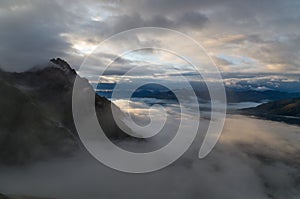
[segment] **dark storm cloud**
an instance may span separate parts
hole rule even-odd
[[[111,17],[104,22],[95,22],[93,25],[99,27],[99,31],[102,33],[100,34],[108,36],[130,29],[142,27],[160,27],[176,29],[181,30],[194,28],[199,29],[203,28],[208,21],[208,19],[205,15],[198,12],[192,12],[190,13],[185,13],[176,17],[177,18],[162,15],[158,15],[150,16],[146,17],[139,13],[133,13],[122,15],[115,16]]]
[[[78,37],[86,42],[95,43],[102,40],[102,36],[107,37],[113,34],[132,28],[148,26],[154,26],[172,28],[194,26],[201,28],[208,20],[206,16],[200,13],[191,13],[179,15],[176,19],[169,18],[163,15],[150,16],[146,17],[139,13],[126,13],[110,16],[104,21],[96,21],[92,20],[89,12],[96,2],[90,1],[88,6],[82,4],[82,2],[73,2],[69,4],[65,2],[48,1],[14,1],[8,2],[4,1],[1,5],[0,16],[0,40],[1,44],[0,51],[1,66],[7,70],[22,70],[30,68],[34,65],[48,61],[50,58],[59,56],[72,61],[79,58],[72,46],[72,41],[70,41],[63,36],[67,35],[75,38],[74,41]]]
[[[139,10],[146,15],[156,14],[178,14],[178,11],[183,12],[190,12],[196,10],[217,9],[218,12],[223,12],[224,10],[231,11],[227,13],[227,16],[234,16],[245,17],[254,16],[260,12],[279,14],[275,12],[279,11],[283,12],[282,6],[289,5],[297,4],[297,1],[285,1],[285,2],[278,0],[271,1],[267,0],[255,0],[251,1],[239,0],[226,0],[228,1],[220,0],[188,0],[184,1],[180,0],[141,0],[143,1],[136,0],[131,4],[127,4],[124,0],[122,5],[128,8],[126,9],[133,10]]]
[[[299,70],[299,39],[300,34],[299,25],[300,13],[299,15],[300,4],[298,0],[278,1],[256,0],[252,1],[238,0],[191,0],[183,1],[179,0],[105,1],[90,0],[86,1],[31,1],[1,1],[0,16],[0,61],[2,68],[9,70],[25,70],[35,65],[46,61],[53,57],[61,57],[69,61],[72,65],[79,66],[86,52],[82,52],[74,46],[81,41],[91,45],[96,45],[113,34],[132,28],[148,26],[155,26],[169,28],[188,33],[203,33],[204,38],[210,39],[215,36],[219,36],[223,34],[239,34],[243,36],[218,44],[216,51],[225,49],[226,53],[243,54],[255,59],[261,64],[258,70]],[[240,51],[229,52],[232,47]],[[206,46],[214,51],[214,46]],[[227,68],[235,71],[237,67],[232,68]]]
[[[41,62],[46,62],[49,58],[59,56],[66,57],[71,45],[60,36],[60,34],[68,31],[67,25],[65,25],[71,16],[65,13],[61,7],[53,2],[49,3],[45,1],[36,2],[35,4],[26,4],[26,2],[14,6],[12,0],[10,5],[7,2],[7,7],[2,7],[0,11],[0,44],[1,42],[0,51],[0,57],[2,68],[10,70],[21,70],[32,66]]]

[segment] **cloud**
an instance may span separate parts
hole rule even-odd
[[[221,57],[214,57],[214,60],[217,65],[226,65],[224,66],[229,65],[234,64],[232,62],[228,61],[228,60]]]
[[[191,36],[204,45],[215,58],[221,55],[247,57],[256,61],[252,66],[234,64],[223,66],[224,71],[246,72],[265,71],[281,72],[286,70],[299,72],[299,40],[300,32],[298,26],[298,22],[300,18],[299,11],[300,6],[296,0],[280,1],[256,1],[231,0],[227,1],[215,0],[189,0],[185,1],[175,0],[165,0],[161,1],[155,0],[129,1],[101,1],[89,0],[85,2],[76,0],[71,2],[63,1],[2,1],[0,11],[0,39],[1,45],[0,49],[1,67],[8,70],[25,70],[35,65],[48,60],[53,57],[61,57],[67,60],[77,68],[88,53],[104,39],[116,33],[133,28],[148,26],[157,26],[179,30]],[[151,42],[161,42],[160,39],[168,40],[158,35]],[[134,42],[142,42],[137,37],[127,44]],[[123,44],[127,41],[118,41]]]
[[[16,5],[10,4],[6,9],[2,7],[0,11],[0,30],[1,28],[0,39],[1,44],[0,49],[0,53],[1,65],[6,69],[19,71],[25,68],[33,67],[36,63],[47,62],[52,57],[62,56],[63,57],[68,57],[68,53],[70,50],[71,44],[64,40],[59,34],[63,33],[68,30],[65,24],[71,17],[58,5],[54,3],[38,2],[34,4],[27,2],[20,2]]]
[[[300,83],[299,74],[288,74],[282,75],[275,73],[247,73],[249,74],[237,73],[232,74],[230,73],[224,73],[223,75],[223,79],[226,86],[233,89],[252,90],[256,90],[260,91],[265,90],[274,90],[286,92],[300,92],[299,85]]]
[[[138,175],[125,174],[108,168],[97,161],[85,152],[83,152],[72,158],[66,159],[54,160],[34,165],[25,169],[9,168],[1,168],[0,177],[1,191],[8,194],[23,194],[66,199],[89,198],[146,198],[188,198],[195,199],[200,197],[214,199],[224,198],[249,199],[281,198],[292,199],[299,195],[299,173],[296,165],[299,165],[298,127],[288,125],[281,123],[255,119],[241,116],[233,116],[228,118],[220,140],[210,155],[202,160],[197,159],[198,152],[208,120],[203,121],[197,138],[190,149],[179,160],[162,170],[153,173]],[[124,147],[136,149],[145,147],[146,143],[132,143],[127,141],[120,144]],[[162,141],[156,140],[158,146]]]

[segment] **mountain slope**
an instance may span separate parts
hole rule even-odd
[[[73,137],[69,130],[59,125],[45,115],[38,103],[28,95],[24,94],[18,89],[0,80],[0,91],[1,95],[0,104],[1,113],[0,120],[0,159],[1,163],[12,164],[22,164],[50,154],[61,155],[65,155],[71,153],[76,147],[76,142],[74,142]]]
[[[70,155],[79,148],[80,143],[73,120],[72,109],[72,92],[74,80],[77,76],[76,72],[65,61],[58,58],[59,59],[52,59],[47,67],[38,70],[20,73],[0,72],[0,91],[1,95],[0,102],[1,113],[0,120],[0,164],[24,164],[51,156],[61,156]],[[95,106],[99,122],[108,137],[112,139],[118,139],[128,137],[119,128],[116,124],[111,112],[111,106],[114,106],[118,111],[118,108],[105,98],[95,94]],[[94,92],[92,87],[87,80],[79,77],[79,80],[83,82],[84,89]],[[120,116],[123,116],[120,110]]]
[[[253,108],[248,108],[240,110],[243,114],[252,115],[259,116],[257,117],[268,119],[279,121],[283,121],[287,123],[296,124],[300,124],[300,98],[294,98],[292,99],[280,100],[266,103]]]
[[[0,199],[8,199],[10,198],[0,193]]]
[[[266,103],[253,108],[242,109],[245,111],[255,113],[262,113],[267,114],[287,116],[291,116],[300,117],[300,98],[297,98],[293,99],[282,100]]]

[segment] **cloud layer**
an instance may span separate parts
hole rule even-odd
[[[283,198],[290,199],[296,198],[300,195],[299,188],[299,143],[298,127],[288,125],[280,123],[253,119],[240,116],[227,117],[226,125],[219,142],[209,156],[201,160],[197,158],[199,148],[207,121],[203,121],[199,136],[188,151],[177,161],[165,169],[152,173],[140,175],[132,175],[119,172],[107,168],[85,153],[69,159],[45,162],[25,169],[1,168],[0,179],[1,191],[5,193],[23,194],[50,197],[61,199],[98,198],[150,198],[203,198],[218,199],[222,198],[235,199],[261,199],[272,198],[279,199]],[[122,145],[133,147],[138,147],[135,143],[126,142]]]
[[[293,72],[299,72],[300,60],[300,32],[299,28],[300,6],[298,0],[278,1],[251,1],[234,0],[226,1],[214,0],[210,1],[204,0],[172,1],[168,0],[160,1],[156,0],[130,1],[96,1],[92,0],[86,1],[37,1],[33,0],[17,1],[1,1],[0,16],[0,40],[1,44],[0,51],[1,67],[7,70],[24,70],[47,61],[53,57],[61,57],[70,61],[75,67],[79,67],[83,59],[97,44],[113,34],[132,28],[154,26],[169,28],[184,32],[203,44],[209,52],[216,60],[221,70],[228,72],[251,72],[255,71],[274,72],[288,71]]]

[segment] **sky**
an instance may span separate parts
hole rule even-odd
[[[74,67],[78,69],[85,57],[94,50],[100,42],[115,34],[132,28],[147,27],[161,27],[179,31],[189,36],[201,44],[213,59],[221,72],[252,73],[300,73],[300,2],[296,0],[255,0],[251,1],[241,0],[188,0],[184,1],[178,0],[133,0],[129,1],[115,0],[110,1],[104,0],[71,1],[63,0],[42,1],[28,0],[0,0],[0,65],[3,69],[13,71],[24,71],[34,66],[43,64],[53,57],[60,57],[68,61]],[[118,59],[129,65],[146,65],[148,60],[152,58],[149,52],[135,52],[142,57],[139,61],[132,59],[135,55],[130,58]],[[158,43],[167,41],[179,46],[183,41],[178,40],[174,41],[166,35],[153,35],[153,41]],[[118,48],[118,45],[131,45],[135,42],[142,42],[138,36],[133,37],[129,40],[117,41],[113,48]],[[102,51],[101,59],[112,59],[112,55]],[[173,59],[169,57],[169,62],[165,60],[168,64]]]

